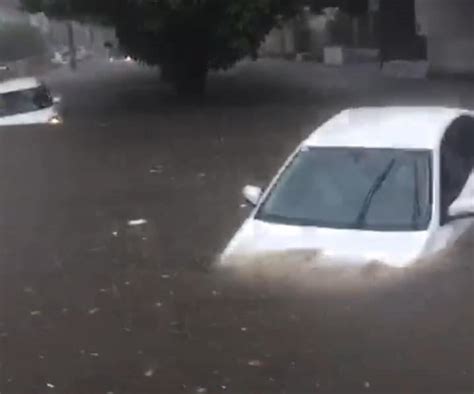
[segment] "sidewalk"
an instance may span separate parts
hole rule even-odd
[[[311,94],[337,101],[341,100],[352,106],[377,105],[433,105],[474,108],[474,81],[450,78],[440,79],[415,79],[388,77],[384,75],[377,64],[370,63],[337,67],[327,66],[317,63],[302,63],[280,60],[263,59],[255,63],[245,63],[230,72],[261,82],[272,83],[285,88],[290,94],[299,89],[302,94]]]

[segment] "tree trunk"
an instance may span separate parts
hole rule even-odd
[[[173,81],[173,67],[168,64],[162,64],[160,67],[160,77],[162,82],[168,83],[172,83]]]
[[[182,61],[175,65],[174,66],[166,67],[165,77],[172,77],[172,81],[178,95],[185,97],[201,97],[205,92],[208,71],[207,59],[199,62],[194,59],[190,60]]]
[[[200,97],[204,95],[206,86],[207,75],[207,71],[199,75],[195,75],[185,78],[177,80],[176,79],[174,83],[176,91],[179,96],[188,97]]]
[[[74,30],[72,22],[68,21],[66,25],[67,26],[68,40],[68,44],[70,56],[70,66],[72,70],[76,70],[77,68],[77,63],[76,48],[75,43]]]
[[[358,47],[360,46],[360,17],[358,16],[353,16],[352,19],[352,30],[353,42],[353,46],[357,48]]]
[[[93,47],[95,44],[95,33],[94,28],[90,27],[88,28],[89,42],[90,47]]]

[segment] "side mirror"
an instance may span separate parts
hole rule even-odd
[[[247,202],[248,202],[254,206],[255,206],[259,203],[263,193],[262,189],[256,186],[252,186],[248,185],[243,188],[243,195]]]
[[[470,217],[474,217],[474,199],[468,198],[457,198],[451,205],[448,209],[448,217],[452,220],[466,218]]]

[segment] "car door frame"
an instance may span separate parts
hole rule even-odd
[[[456,243],[459,239],[470,227],[474,226],[474,217],[450,219],[447,211],[450,205],[462,192],[471,176],[474,176],[474,170],[472,166],[474,162],[474,116],[465,114],[459,117],[447,128],[440,145],[437,157],[437,170],[435,174],[437,187],[435,208],[438,221],[438,228],[434,239],[433,248],[437,251],[450,247]],[[469,154],[470,160],[464,156],[461,160],[466,160],[470,167],[470,172],[467,167],[465,172],[462,176],[464,180],[459,185],[458,190],[452,191],[454,196],[446,200],[448,192],[446,189],[446,170],[449,166],[445,161],[455,157],[462,153],[456,150],[461,147],[472,147],[472,149],[467,148],[468,153],[464,152],[461,154]],[[453,171],[452,168],[447,171]]]

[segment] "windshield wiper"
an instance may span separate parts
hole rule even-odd
[[[392,170],[395,164],[396,160],[392,159],[388,165],[384,170],[377,178],[372,186],[369,190],[365,198],[361,209],[357,217],[355,222],[356,228],[361,228],[365,224],[366,218],[370,208],[373,198],[383,185],[389,174]]]
[[[413,206],[412,223],[414,230],[418,229],[419,225],[419,221],[421,214],[420,192],[419,189],[419,172],[418,165],[415,161],[414,166],[414,174],[415,192]]]

